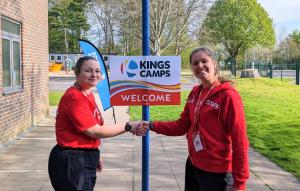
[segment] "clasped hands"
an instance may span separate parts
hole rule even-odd
[[[149,124],[151,124],[147,121],[140,120],[142,121],[130,121],[129,123],[132,127],[130,131],[133,135],[142,136],[144,136],[149,128]]]

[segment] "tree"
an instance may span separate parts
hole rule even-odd
[[[88,0],[72,0],[68,6],[67,8],[68,16],[68,20],[70,28],[72,44],[73,49],[71,50],[74,52],[79,52],[79,45],[78,40],[80,37],[80,39],[84,38],[84,34],[88,31],[90,27],[87,21],[86,10],[87,12],[87,4]]]
[[[170,46],[175,45],[175,51],[178,55],[182,51],[182,47],[191,44],[190,41],[184,41],[179,42],[180,40],[188,37],[189,27],[197,24],[198,22],[198,27],[200,27],[199,21],[203,19],[206,12],[206,4],[211,1],[206,0],[153,0],[150,5],[151,13],[150,23],[151,27],[150,31],[151,35],[150,40],[152,53],[155,55],[160,55],[170,47]],[[119,14],[121,13],[119,17],[120,23],[120,29],[122,29],[122,33],[126,33],[139,40],[142,40],[141,20],[142,10],[140,1],[125,0],[120,2],[120,6],[122,6],[122,12],[120,8]],[[181,43],[185,42],[187,43],[184,45]]]
[[[258,4],[256,0],[216,0],[215,4],[210,9],[199,33],[199,39],[200,43],[210,43],[214,45],[221,45],[229,54],[235,64],[238,57],[243,57],[247,49],[255,47],[259,45],[263,47],[272,47],[275,43],[275,34],[272,22],[267,13],[260,4]]]
[[[49,23],[49,51],[52,52],[69,52],[69,48],[67,32],[68,23],[67,22],[67,16],[65,10],[64,12],[64,7],[66,7],[67,2],[65,1],[60,1],[58,2],[52,1],[51,4],[48,15]]]
[[[292,52],[292,62],[295,63],[300,63],[300,31],[296,30],[294,31],[293,32],[290,37],[291,48]]]
[[[276,48],[275,55],[274,60],[275,58],[276,63],[299,63],[300,61],[300,31],[296,30],[294,31],[279,43],[278,47]]]
[[[86,0],[59,0],[55,1],[53,0],[49,2],[49,11],[48,15],[49,19],[49,52],[62,52],[66,53],[73,52],[79,52],[79,48],[77,39],[82,38],[84,33],[89,29],[89,25],[87,23],[87,18],[85,14],[86,8]]]
[[[100,42],[103,34],[103,37],[104,41],[103,45],[99,43],[99,47],[100,49],[101,45],[105,52],[109,53],[111,52],[115,52],[115,43],[116,45],[115,38],[115,31],[118,29],[116,28],[117,22],[116,11],[117,0],[93,0],[89,5],[89,9],[92,14],[90,15],[95,17],[96,18],[92,20],[95,20],[98,25],[97,35],[99,39]]]
[[[247,64],[257,63],[268,64],[272,64],[272,59],[274,51],[274,49],[267,48],[259,46],[255,46],[257,47],[247,49],[244,56],[245,68]]]
[[[300,45],[300,31],[296,29],[296,30],[293,31],[291,35],[290,34],[291,40],[292,40],[296,43]]]
[[[291,64],[297,62],[299,62],[299,49],[300,47],[298,43],[293,40],[292,36],[288,36],[286,39],[284,44],[283,45],[285,49],[285,53],[284,57],[285,59],[285,63],[287,63]]]

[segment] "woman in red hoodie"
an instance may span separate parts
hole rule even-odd
[[[149,123],[150,129],[156,133],[171,136],[175,136],[186,135],[189,155],[186,162],[185,183],[185,191],[223,191],[229,187],[234,191],[241,191],[246,189],[246,182],[249,177],[248,154],[248,141],[246,133],[246,126],[243,105],[240,95],[232,86],[229,80],[226,80],[220,77],[218,63],[211,50],[205,47],[201,47],[193,51],[190,56],[190,61],[191,69],[196,77],[201,81],[201,85],[195,86],[191,92],[185,105],[184,110],[178,120],[169,122],[162,122],[158,121]]]

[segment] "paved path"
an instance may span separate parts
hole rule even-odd
[[[47,165],[49,153],[55,143],[54,120],[55,108],[50,107],[50,117],[44,120],[39,122],[38,126],[30,129],[20,138],[17,139],[14,144],[7,148],[0,148],[0,191],[52,191],[47,171]],[[134,137],[128,133],[114,138],[103,139],[103,145],[101,149],[102,156],[104,160],[104,169],[102,173],[98,175],[95,191],[141,191],[141,175],[142,139],[139,137]],[[150,133],[150,174],[149,179],[151,191],[183,191],[184,181],[184,169],[187,153],[185,137],[168,137]],[[251,177],[248,183],[248,191],[268,191],[273,190],[296,191],[300,191],[300,182],[294,177],[252,150],[250,150],[250,157]],[[128,107],[115,107],[117,121],[128,121]],[[105,122],[112,123],[112,112],[109,110],[104,113]]]
[[[40,121],[36,127],[31,128],[24,133],[22,137],[18,138],[15,143],[7,148],[0,148],[0,191],[53,191],[48,175],[47,168],[48,158],[50,151],[55,143],[54,120],[55,108],[50,106],[50,116],[42,121]],[[98,175],[97,183],[95,187],[95,191],[141,191],[142,141],[141,137],[135,137],[129,134],[125,134],[118,137],[106,139],[102,140],[101,154],[104,160],[104,169],[102,173]],[[149,179],[151,191],[183,191],[184,181],[184,168],[187,155],[187,149],[185,137],[168,137],[151,133],[150,136],[150,174]],[[272,190],[289,191],[300,191],[300,181],[290,174],[268,160],[255,151],[251,149],[249,153],[251,174],[248,184],[248,191],[268,191]],[[128,107],[115,107],[117,121],[127,121],[129,118],[128,111]],[[110,110],[104,112],[105,123],[113,123],[112,111]],[[51,76],[54,77],[65,75],[59,73]],[[185,76],[191,84],[195,82]],[[69,75],[71,81],[75,75]]]

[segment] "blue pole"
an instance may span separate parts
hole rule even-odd
[[[143,39],[143,56],[147,56],[150,55],[150,21],[149,0],[143,0],[142,3],[142,19]],[[149,191],[149,130],[146,135],[146,136],[143,137],[142,142],[142,191]],[[149,121],[149,106],[142,106],[142,119],[146,121]]]

